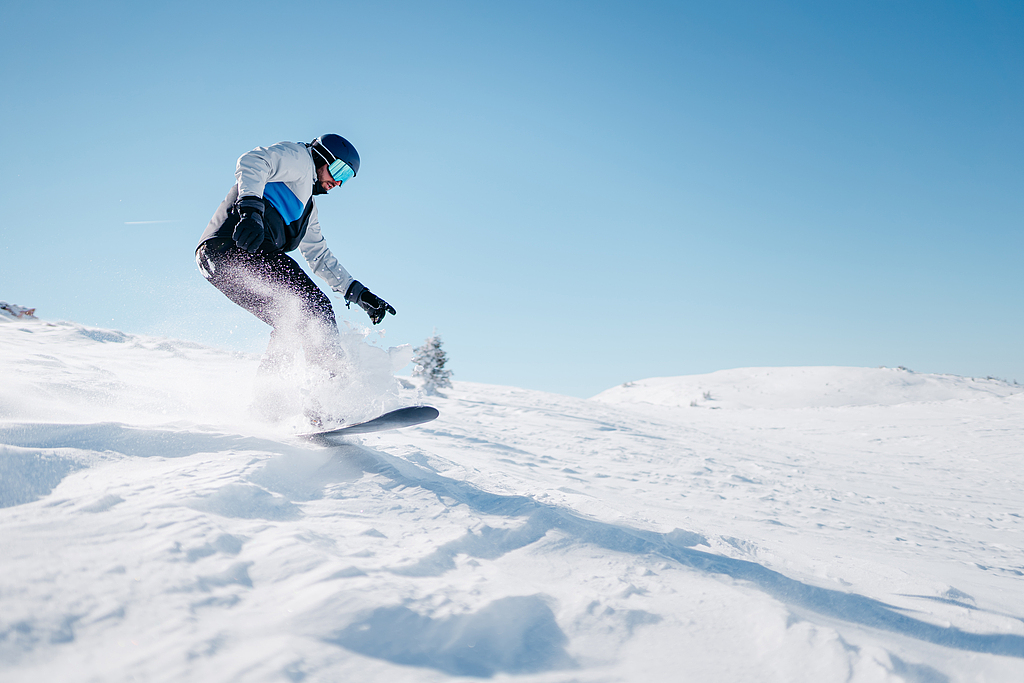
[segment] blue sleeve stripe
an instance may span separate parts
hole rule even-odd
[[[299,219],[302,215],[304,210],[304,205],[284,183],[278,182],[272,182],[266,184],[263,195],[264,199],[270,202],[281,215],[287,224]]]

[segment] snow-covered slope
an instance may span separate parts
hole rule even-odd
[[[808,368],[732,371],[702,377],[640,381],[586,401],[519,389],[456,382],[432,424],[316,447],[293,437],[294,424],[255,422],[248,411],[256,359],[183,342],[41,321],[0,321],[0,679],[7,681],[440,681],[485,678],[530,681],[1024,681],[1024,474],[1024,396],[1013,385],[885,370]],[[380,401],[412,404],[424,398],[402,388]]]

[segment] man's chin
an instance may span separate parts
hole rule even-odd
[[[320,195],[327,194],[328,189],[326,189],[321,181],[317,181],[319,182],[314,183],[313,190],[313,195]]]

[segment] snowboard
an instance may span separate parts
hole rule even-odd
[[[298,435],[303,438],[314,441],[322,441],[334,436],[362,434],[396,429],[424,423],[435,419],[439,416],[439,412],[436,408],[429,406],[413,406],[394,410],[370,420],[333,429]]]

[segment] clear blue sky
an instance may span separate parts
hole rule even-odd
[[[588,396],[627,380],[762,365],[903,365],[917,371],[996,376],[1024,382],[1024,283],[1024,6],[1019,2],[724,2],[4,2],[0,7],[0,204],[3,210],[0,299],[37,308],[40,316],[260,351],[269,331],[203,281],[192,262],[197,239],[230,185],[236,157],[255,146],[337,132],[352,140],[363,157],[359,178],[317,202],[328,243],[350,272],[397,307],[383,344],[420,343],[437,328],[457,378]],[[342,309],[342,316],[364,324],[364,314]]]

